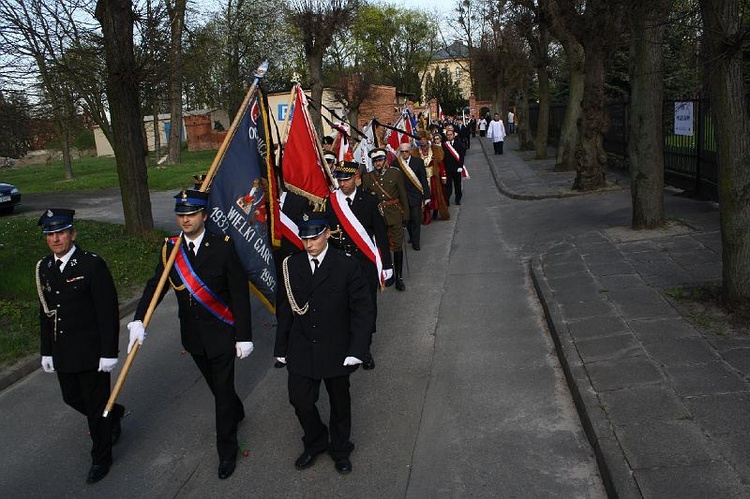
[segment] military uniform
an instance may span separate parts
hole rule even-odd
[[[92,446],[92,465],[88,480],[92,484],[106,475],[112,462],[112,444],[119,436],[121,419],[124,413],[124,407],[116,403],[109,418],[102,417],[110,392],[110,372],[117,362],[119,333],[119,311],[116,289],[110,272],[102,257],[81,249],[72,244],[74,232],[68,235],[71,245],[65,255],[51,254],[37,263],[37,284],[41,299],[40,306],[41,354],[45,371],[56,371],[65,403],[87,417]],[[72,231],[73,210],[46,210],[39,222],[48,238],[57,232]],[[110,360],[109,366],[102,368],[102,359]],[[47,365],[43,359],[51,359]]]
[[[387,228],[390,248],[393,252],[393,262],[396,279],[396,286],[399,291],[405,289],[402,278],[403,256],[403,227],[409,220],[409,206],[404,176],[400,169],[391,167],[385,164],[381,170],[375,169],[365,175],[362,179],[362,188],[373,193],[378,198],[380,211],[383,215]],[[385,158],[387,153],[382,149],[374,149],[369,153],[372,160]]]

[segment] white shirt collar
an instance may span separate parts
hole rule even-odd
[[[189,246],[189,242],[193,242],[195,246],[195,249],[196,255],[199,248],[206,233],[205,227],[204,229],[200,235],[193,239],[188,238],[186,235],[184,237],[186,246],[190,247]]]
[[[357,190],[356,186],[355,185],[354,191],[349,195],[345,195],[345,198],[353,200],[351,201],[353,202],[356,196]]]
[[[76,250],[77,249],[74,243],[71,248],[63,257],[59,258],[55,255],[55,264],[58,260],[62,261],[62,263],[60,268],[61,272],[66,266],[73,254]]]
[[[321,265],[327,253],[329,247],[327,243],[326,246],[321,253],[314,257],[308,253],[309,254],[307,254],[310,266],[313,271],[315,270],[315,265],[312,261],[313,258],[317,259],[318,263],[318,268]]]

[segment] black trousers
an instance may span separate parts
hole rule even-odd
[[[502,155],[503,153],[503,149],[504,141],[500,141],[496,142],[493,142],[494,154],[498,154]]]
[[[238,450],[237,431],[237,425],[244,417],[244,407],[235,390],[234,381],[234,366],[235,352],[232,351],[217,357],[213,358],[192,354],[193,359],[207,383],[215,399],[216,440],[219,457],[221,461],[236,459]]]
[[[407,224],[407,229],[409,234],[410,240],[413,245],[420,246],[421,240],[421,230],[422,218],[421,205],[413,205],[409,204],[409,213],[410,219]]]
[[[123,415],[124,407],[116,403],[108,417],[104,419],[102,415],[110,395],[110,374],[93,370],[75,373],[57,373],[63,399],[66,404],[87,417],[90,436],[92,443],[91,457],[93,465],[109,465],[112,461],[112,435],[113,421]]]
[[[289,399],[304,432],[303,441],[305,450],[315,454],[328,450],[331,456],[335,461],[349,456],[355,445],[350,441],[351,427],[351,404],[349,375],[323,379],[325,384],[330,404],[330,414],[328,428],[322,421],[316,405],[319,398],[321,380],[310,378],[289,373],[288,380]]]
[[[450,202],[450,198],[455,189],[455,201],[460,203],[462,196],[462,174],[456,171],[457,172],[447,173],[447,178],[445,186],[446,201]]]

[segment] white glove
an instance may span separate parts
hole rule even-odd
[[[110,372],[114,369],[118,362],[118,358],[100,358],[99,363],[99,367],[98,371],[103,372]]]
[[[254,348],[252,341],[241,341],[236,343],[236,347],[237,357],[241,359],[248,357],[252,352]]]
[[[393,269],[385,269],[384,268],[383,273],[384,280],[386,280],[390,279],[393,275]]]
[[[351,366],[355,365],[363,363],[361,362],[363,361],[355,357],[349,356],[345,358],[343,365],[346,366]]]
[[[137,341],[141,347],[145,339],[146,333],[142,321],[138,320],[128,323],[127,327],[130,331],[128,348],[127,349],[128,355]]]
[[[428,205],[430,203],[431,199],[429,198],[428,198],[424,200],[424,205]]]
[[[462,173],[463,169],[464,168],[458,168],[457,171],[458,173]]]
[[[42,356],[41,363],[41,365],[43,369],[46,373],[51,373],[55,371],[54,368],[53,360],[52,356]]]
[[[276,357],[275,359],[279,362],[286,364],[286,358],[284,357]]]

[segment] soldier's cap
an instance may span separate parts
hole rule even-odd
[[[205,209],[208,204],[208,193],[190,189],[183,190],[175,196],[175,213],[184,215],[193,214]]]
[[[323,156],[324,160],[329,163],[334,162],[334,164],[337,160],[337,156],[333,152],[327,151],[323,153]]]
[[[298,234],[301,239],[305,239],[314,238],[322,234],[329,227],[329,223],[323,213],[305,213],[300,220],[297,221],[298,230]]]
[[[43,212],[39,220],[37,225],[42,226],[42,234],[50,234],[66,230],[73,227],[73,218],[75,211],[70,209],[50,208]]]
[[[379,148],[375,148],[368,152],[369,156],[372,160],[385,159],[387,156],[385,149]]]
[[[334,177],[339,180],[346,180],[350,179],[356,175],[359,171],[359,167],[358,163],[354,162],[346,161],[341,161],[333,173]]]

